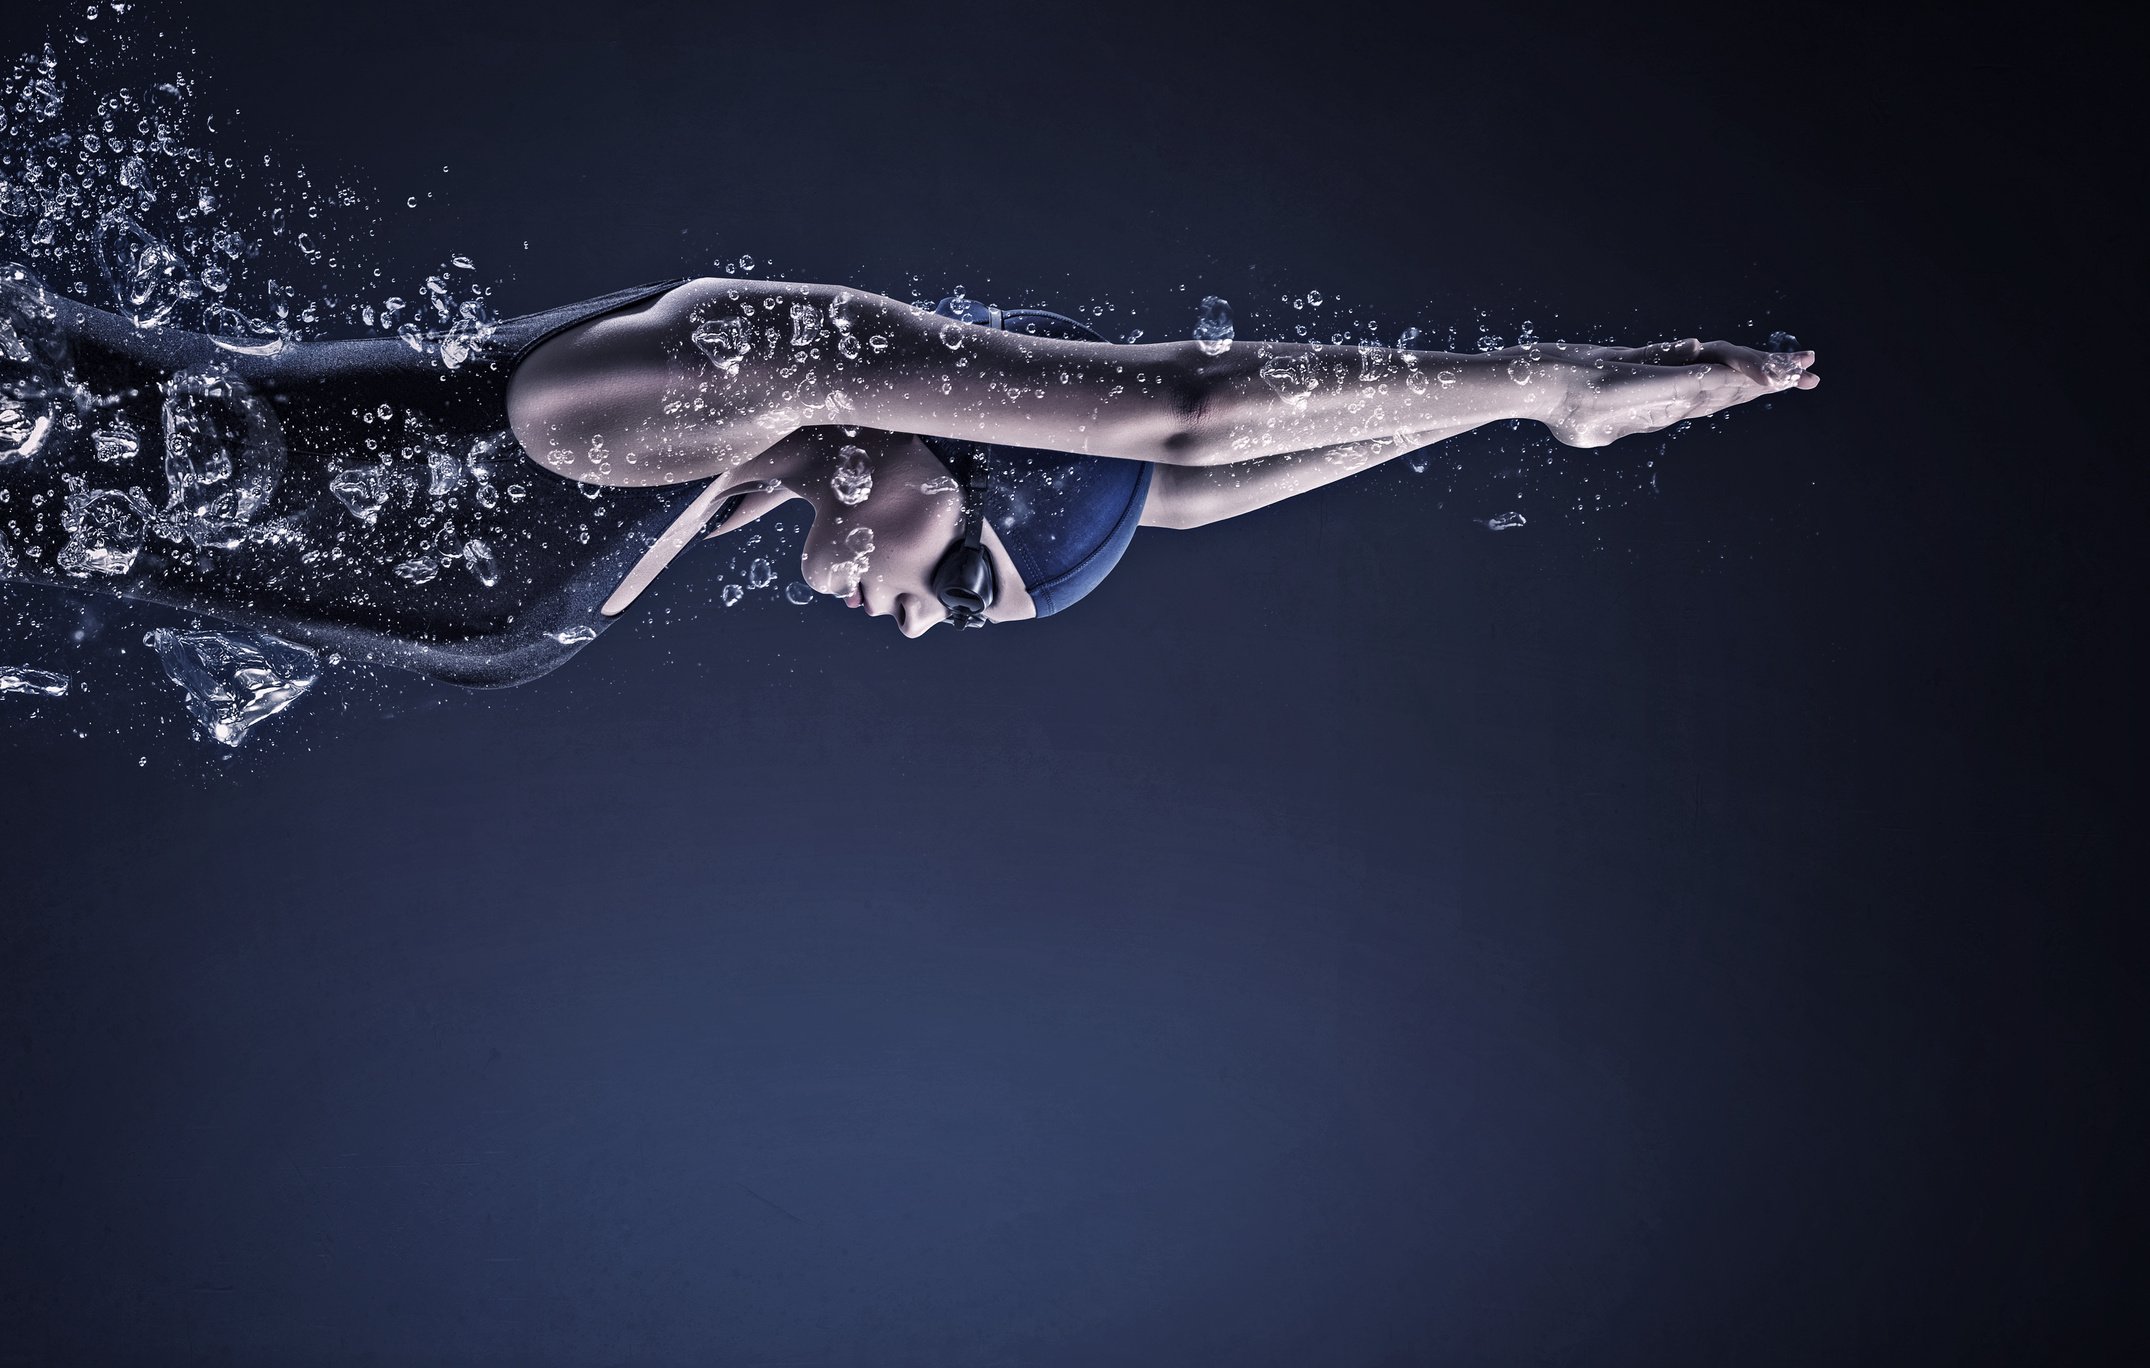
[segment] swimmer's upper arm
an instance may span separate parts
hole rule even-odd
[[[1186,459],[1182,444],[1201,407],[1192,342],[1130,346],[1035,337],[954,321],[881,294],[839,286],[704,277],[682,284],[647,307],[577,325],[538,347],[510,378],[509,422],[532,456],[561,475],[598,484],[655,485],[708,477],[753,457],[793,431],[813,426],[854,426],[1172,464]]]
[[[680,335],[705,338],[703,365],[737,401],[754,407],[756,423],[772,426],[847,425],[1128,459],[1169,461],[1198,404],[1192,342],[1131,346],[1038,337],[956,321],[885,295],[845,286],[707,279],[681,286],[663,304],[683,310]]]
[[[740,366],[732,377],[720,375],[693,339],[697,321],[733,287],[746,287],[765,295],[775,284],[703,278],[684,283],[642,307],[589,320],[549,338],[526,357],[511,376],[506,396],[509,424],[531,457],[557,474],[590,483],[637,486],[677,483],[717,474],[768,449],[795,428],[769,420],[782,379],[770,366]]]

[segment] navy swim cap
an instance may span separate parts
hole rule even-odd
[[[961,463],[947,454],[949,448],[970,455],[985,473],[985,511],[1042,618],[1062,610],[1092,591],[1114,568],[1134,537],[1151,482],[1154,466],[1141,461],[924,437],[924,442],[956,470]],[[1065,340],[1107,340],[1077,320],[1039,309],[998,310],[958,296],[941,300],[935,312],[965,322]]]

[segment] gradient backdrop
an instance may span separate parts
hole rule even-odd
[[[2104,892],[2137,725],[2112,718],[2140,459],[2100,413],[2141,390],[2128,339],[2141,245],[2114,210],[2140,166],[2110,156],[2121,48],[2114,33],[1787,7],[1235,5],[143,4],[241,143],[401,198],[368,251],[397,279],[468,251],[517,313],[754,253],[778,276],[1059,306],[1111,302],[1110,326],[1184,337],[1201,293],[1232,297],[1246,336],[1274,335],[1309,286],[1396,327],[1656,337],[1796,334],[1823,353],[1824,387],[1669,444],[1654,497],[1578,519],[1590,457],[1533,482],[1503,482],[1529,433],[1468,438],[1451,486],[1397,467],[1212,530],[1144,533],[1114,580],[1055,622],[911,643],[828,604],[715,607],[722,553],[689,559],[625,625],[550,680],[490,696],[336,676],[230,760],[192,742],[141,648],[67,701],[0,712],[0,1364],[1702,1365],[2095,1362],[2142,1250],[2122,987],[2140,978]],[[33,7],[8,50],[69,32],[79,5]],[[93,641],[130,643],[141,622],[106,604],[84,620]],[[67,617],[14,653],[66,660]],[[1468,521],[1514,506],[1532,525],[1498,537]]]

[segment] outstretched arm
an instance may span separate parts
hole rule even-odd
[[[1154,473],[1142,520],[1144,526],[1184,529],[1207,525],[1259,509],[1381,465],[1391,459],[1483,425],[1468,420],[1408,433],[1262,456],[1220,465],[1187,466],[1161,465]],[[1575,364],[1650,364],[1668,348],[1629,348],[1567,347]],[[1530,348],[1510,348],[1486,354],[1497,361],[1529,360]]]
[[[706,279],[689,283],[640,313],[595,321],[542,346],[517,372],[509,397],[511,418],[526,447],[562,475],[607,484],[660,485],[715,474],[750,458],[801,426],[854,425],[1199,468],[1430,431],[1459,431],[1504,418],[1537,418],[1572,445],[1596,445],[1712,412],[1779,389],[1812,386],[1811,353],[1770,355],[1718,342],[1634,350],[1552,344],[1476,356],[1249,340],[1208,356],[1193,341],[1130,346],[1040,338],[957,322],[887,297],[830,286]]]
[[[1455,435],[1463,429],[1437,430],[1266,456],[1224,465],[1199,467],[1160,465],[1154,470],[1141,521],[1142,526],[1185,530],[1229,519],[1322,487],[1385,463],[1394,457]]]

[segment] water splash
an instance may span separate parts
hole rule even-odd
[[[95,260],[118,308],[140,328],[153,328],[163,324],[184,299],[198,297],[201,290],[180,254],[126,211],[114,209],[103,216],[95,240]],[[139,158],[129,164],[139,166]]]
[[[154,630],[143,639],[157,654],[168,677],[184,690],[186,710],[214,740],[228,747],[239,747],[253,727],[287,710],[312,687],[319,675],[319,657],[311,650],[265,633]]]
[[[35,458],[53,435],[63,407],[73,408],[62,378],[69,372],[69,358],[64,337],[53,324],[57,307],[37,276],[16,262],[0,263],[0,466]]]
[[[47,697],[62,697],[70,690],[71,678],[66,675],[38,670],[23,666],[0,666],[0,695],[19,694]]]
[[[163,409],[166,492],[165,513],[179,517],[186,535],[199,546],[228,548],[238,546],[275,491],[284,471],[286,455],[281,429],[268,405],[237,380],[215,369],[180,374],[169,382]]]

